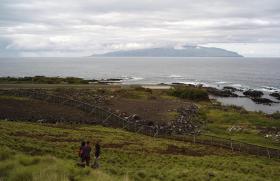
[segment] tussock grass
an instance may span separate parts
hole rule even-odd
[[[234,106],[220,106],[222,105],[213,106],[205,103],[200,105],[200,112],[206,115],[205,117],[207,121],[204,132],[212,135],[227,138],[231,138],[236,140],[243,141],[248,143],[277,148],[280,148],[280,143],[277,141],[270,138],[266,138],[264,133],[261,133],[261,129],[266,128],[280,128],[280,119],[269,116],[261,113],[245,111],[241,108]],[[232,127],[237,127],[242,128],[238,131],[228,131]]]
[[[99,170],[97,171],[93,170],[89,168],[85,168],[83,169],[77,166],[75,166],[75,162],[68,160],[64,160],[56,158],[52,156],[30,156],[18,153],[17,153],[8,159],[0,161],[0,180],[19,181],[33,181],[31,180],[38,181],[58,181],[81,180],[98,180],[102,181],[113,180],[111,176]],[[1,154],[12,151],[7,149],[1,149],[0,152]],[[114,179],[118,180],[118,178],[114,178]]]
[[[276,160],[270,160],[247,155],[241,155],[217,148],[198,145],[165,139],[153,138],[117,129],[107,128],[99,126],[74,125],[59,125],[28,123],[20,122],[0,121],[0,154],[2,158],[0,162],[0,179],[15,180],[22,178],[34,180],[124,180],[207,180],[211,179],[216,180],[277,180],[280,176],[280,162]],[[93,170],[89,168],[81,169],[75,166],[77,158],[77,150],[81,141],[85,139],[94,143],[96,139],[101,140],[102,150],[100,162],[101,167],[97,170]],[[182,148],[190,152],[183,154],[179,150],[167,151],[171,144],[173,148]],[[191,153],[201,153],[200,157]]]

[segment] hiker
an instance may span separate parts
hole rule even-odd
[[[91,142],[87,141],[85,146],[83,147],[82,156],[82,162],[86,162],[86,165],[89,166],[90,164],[90,156],[91,150],[90,143]]]
[[[84,151],[83,151],[86,144],[84,140],[83,142],[82,140],[81,145],[79,149],[78,154],[80,160],[77,164],[78,166],[85,167],[84,159],[83,155]]]
[[[100,146],[100,142],[98,140],[97,143],[95,145],[95,158],[97,161],[100,156],[101,150]]]
[[[98,161],[100,156],[101,150],[100,141],[97,141],[95,145],[95,160],[92,166],[92,168],[99,168],[99,164]]]
[[[81,145],[79,149],[79,153],[78,154],[81,160],[82,163],[82,159],[83,149],[85,146],[85,141],[83,141],[82,140]]]

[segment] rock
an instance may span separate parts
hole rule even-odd
[[[238,95],[229,90],[220,90],[215,88],[209,87],[207,89],[208,93],[209,93],[216,96],[225,97],[238,97]]]
[[[138,114],[133,114],[135,115],[132,115],[132,119],[136,120],[140,120],[141,119],[140,116],[136,115]]]
[[[253,101],[258,104],[265,104],[269,105],[273,103],[275,103],[275,102],[269,99],[265,98],[252,98]]]
[[[183,83],[173,82],[172,85],[186,85]]]
[[[201,88],[203,87],[203,84],[200,84],[196,85],[196,87]]]
[[[244,95],[249,97],[258,98],[262,97],[264,95],[262,91],[250,90],[246,90],[248,91],[243,92]]]
[[[124,112],[122,112],[120,116],[123,117],[129,117],[128,113]]]
[[[208,175],[210,177],[215,177],[215,174],[213,172],[209,172]]]
[[[120,78],[110,78],[105,80],[106,81],[111,81],[118,82],[124,80]]]
[[[42,119],[38,120],[37,119],[37,123],[45,123],[46,121]]]
[[[279,100],[280,100],[280,93],[276,92],[272,93],[271,92],[270,96],[274,97]]]
[[[238,91],[239,91],[239,89],[232,87],[228,86],[224,86],[226,87],[223,87],[223,90]]]

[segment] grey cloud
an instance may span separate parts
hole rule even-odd
[[[262,43],[262,47],[265,43],[280,43],[280,10],[280,0],[237,0],[233,1],[225,0],[213,0],[209,1],[201,0],[182,0],[178,1],[170,0],[144,0],[140,1],[122,0],[85,0],[81,1],[73,0],[50,0],[46,1],[28,0],[0,0],[0,56],[7,55],[2,52],[18,52],[22,55],[44,55],[48,55],[54,52],[58,55],[73,55],[72,51],[77,55],[84,55],[88,53],[100,52],[123,49],[142,48],[179,44],[184,43],[198,44],[221,43]]]

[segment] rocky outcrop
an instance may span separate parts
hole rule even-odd
[[[238,91],[242,92],[242,90],[240,89],[235,88],[235,87],[226,86],[222,88],[224,89],[222,90],[229,90],[233,92]]]
[[[238,95],[234,93],[230,90],[225,89],[223,90],[215,89],[217,88],[208,87],[207,90],[208,93],[214,95],[214,96],[227,97],[238,97]]]
[[[271,92],[270,96],[274,97],[279,100],[280,100],[280,93],[276,92],[272,93]]]
[[[151,128],[158,131],[159,134],[196,134],[196,135],[200,133],[201,127],[203,124],[198,115],[198,107],[194,105],[189,105],[191,106],[181,107],[176,110],[179,114],[179,116],[173,121],[165,123],[159,123],[155,121],[147,120],[141,118],[140,116],[136,115],[130,115],[130,116],[126,113],[119,113],[118,115],[127,120],[137,127],[139,127],[143,126],[150,129]]]
[[[243,92],[244,95],[248,97],[255,98],[259,98],[263,96],[264,95],[262,91],[250,90],[246,90],[248,91]]]
[[[184,133],[192,134],[199,134],[202,123],[198,118],[197,120],[198,112],[198,107],[194,105],[193,105],[189,107],[182,107],[177,110],[177,112],[181,115],[176,119],[178,120],[173,121],[171,126],[173,134],[174,132],[177,134],[186,134]]]
[[[265,138],[269,138],[274,140],[275,141],[279,142],[280,140],[280,128],[276,127],[258,127],[260,128],[256,128],[260,130],[260,132],[259,133],[263,135],[264,135]]]
[[[257,98],[252,98],[253,101],[258,104],[264,104],[271,105],[272,103],[276,103],[275,102],[271,100],[266,98],[262,98],[256,97]]]

